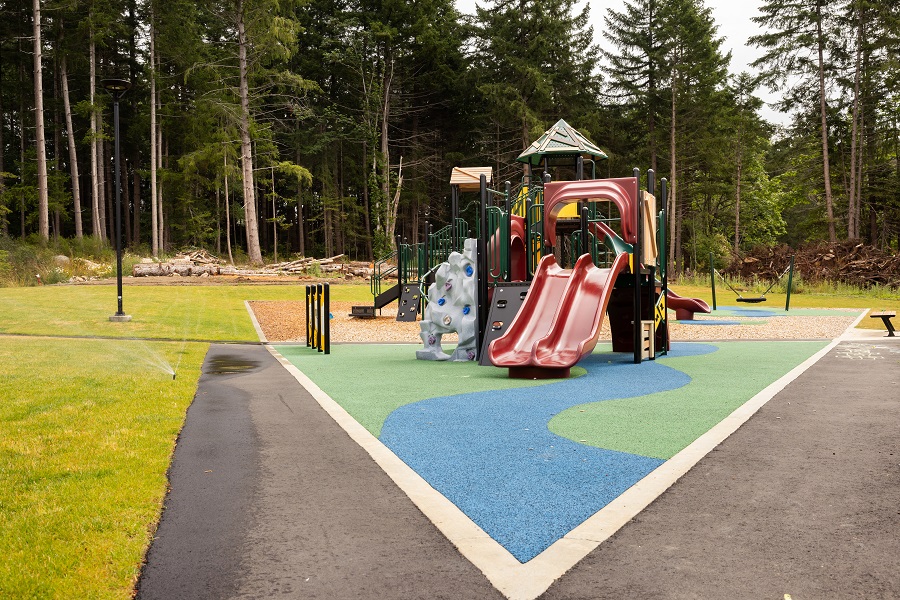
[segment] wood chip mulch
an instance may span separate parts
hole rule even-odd
[[[715,318],[719,320],[740,320],[742,325],[686,325],[670,321],[670,334],[672,341],[715,340],[738,339],[742,340],[791,339],[832,339],[839,336],[856,318],[845,316],[789,316],[765,318],[720,318],[698,315],[698,318]],[[349,316],[353,302],[331,302],[331,339],[332,343],[420,343],[418,322],[396,322],[396,304],[382,309],[381,315],[374,319],[360,319]],[[289,301],[255,301],[250,304],[265,336],[268,341],[305,341],[305,302]],[[608,323],[604,320],[600,340],[610,340]],[[451,343],[456,341],[455,335],[444,336],[444,341]]]

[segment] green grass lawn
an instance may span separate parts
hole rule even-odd
[[[0,333],[36,335],[63,335],[117,337],[137,337],[149,339],[232,341],[236,340],[257,341],[257,337],[244,304],[244,300],[305,300],[305,285],[299,281],[297,285],[125,286],[123,290],[123,310],[134,318],[129,323],[112,323],[107,318],[117,310],[115,285],[53,286],[21,288],[0,288]],[[334,301],[373,302],[368,285],[349,284],[332,286],[331,296]]]
[[[0,598],[129,598],[153,527],[157,521],[166,489],[166,473],[177,436],[193,394],[208,345],[199,343],[5,338],[0,350],[0,557]],[[178,366],[178,378],[173,381],[166,368]]]

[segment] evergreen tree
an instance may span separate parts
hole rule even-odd
[[[836,233],[830,164],[827,90],[829,81],[833,80],[836,66],[832,58],[839,32],[835,26],[835,19],[841,4],[840,0],[765,0],[760,9],[762,14],[753,20],[767,28],[767,32],[750,38],[750,42],[764,49],[765,54],[753,64],[763,69],[764,80],[775,90],[785,88],[783,108],[791,108],[803,95],[804,90],[815,89],[817,93],[804,99],[807,103],[814,99],[818,106],[825,206],[829,241],[836,242]]]
[[[665,77],[665,58],[668,51],[664,36],[660,31],[664,4],[658,0],[625,0],[623,11],[610,10],[605,19],[605,36],[611,44],[602,52],[608,63],[607,71],[612,101],[620,100],[631,117],[632,127],[641,132],[637,134],[642,146],[646,147],[651,169],[658,170],[658,155],[661,142],[659,136],[658,125],[665,120],[666,102],[662,82]]]
[[[506,151],[497,154],[507,165],[552,123],[562,117],[589,136],[592,124],[585,119],[596,109],[600,90],[600,79],[595,73],[600,54],[593,40],[593,29],[588,24],[589,4],[577,13],[575,0],[553,0],[542,2],[523,0],[516,2],[496,0],[489,7],[478,9],[477,52],[474,64],[477,74],[478,88],[485,99],[487,113],[483,128],[488,131],[515,132]],[[506,178],[505,173],[498,173],[498,178]]]

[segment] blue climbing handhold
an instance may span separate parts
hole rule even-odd
[[[462,311],[464,315],[468,315],[471,311],[471,307],[469,305],[465,305],[467,306],[464,306],[463,311]]]
[[[444,306],[446,302],[446,299],[442,297],[437,302],[439,307],[440,306]]]
[[[471,265],[467,265],[465,269],[465,271],[466,275],[471,277],[473,275],[474,271],[473,267]]]

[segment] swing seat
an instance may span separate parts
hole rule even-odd
[[[751,297],[749,298],[739,297],[735,300],[738,302],[751,303],[756,303],[765,302],[767,299],[763,296],[759,297]]]

